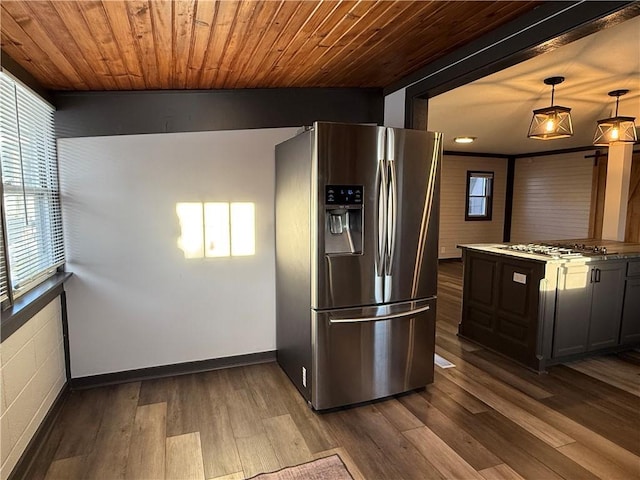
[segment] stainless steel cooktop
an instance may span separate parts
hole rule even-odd
[[[563,258],[571,258],[587,256],[614,254],[615,252],[608,251],[606,247],[594,245],[577,244],[555,244],[533,243],[527,244],[514,244],[501,247],[504,249],[526,253],[543,255],[558,259]]]

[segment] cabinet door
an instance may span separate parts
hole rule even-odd
[[[557,357],[585,352],[587,348],[589,329],[589,319],[591,304],[591,267],[584,265],[567,265],[559,268],[559,274],[557,291],[556,310],[552,356]]]
[[[623,294],[625,285],[625,276],[626,262],[596,263],[593,268],[595,269],[591,307],[591,317],[589,331],[588,350],[595,350],[614,346],[618,344],[622,311]]]
[[[627,279],[624,298],[622,321],[620,336],[620,343],[624,345],[635,343],[640,343],[640,277]]]

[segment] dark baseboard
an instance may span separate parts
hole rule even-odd
[[[38,458],[50,435],[54,425],[70,392],[69,383],[66,382],[32,438],[10,474],[9,473],[8,480],[31,479],[30,471]]]
[[[145,368],[70,379],[70,388],[74,390],[90,388],[165,377],[203,372],[212,370],[270,362],[276,360],[276,351],[268,351],[227,357]]]
[[[462,257],[457,257],[452,258],[446,258],[438,259],[438,262],[441,263],[459,263],[462,261]]]

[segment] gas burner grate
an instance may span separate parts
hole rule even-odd
[[[561,247],[568,248],[586,255],[602,255],[613,254],[616,252],[609,252],[606,246],[588,245],[575,243],[573,244],[560,244]]]
[[[578,257],[583,254],[565,246],[529,243],[531,244],[518,244],[510,245],[504,248],[511,250],[526,253],[542,255],[548,256],[554,258],[561,258]]]
[[[606,247],[602,246],[579,244],[554,244],[530,243],[528,244],[515,244],[502,247],[509,250],[533,254],[543,255],[555,258],[565,258],[578,257],[592,255],[606,255],[616,253],[608,251]]]

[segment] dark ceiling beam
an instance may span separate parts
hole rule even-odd
[[[599,150],[603,149],[592,145],[587,145],[587,146],[550,150],[539,152],[533,152],[518,154],[506,154],[482,152],[475,152],[444,150],[442,155],[481,158],[513,158],[517,159],[522,158],[530,158],[534,157],[555,155],[589,151]]]
[[[346,123],[364,123],[383,124],[384,102],[381,89],[331,88],[274,88],[270,89],[127,91],[105,92],[55,92],[56,107],[55,120],[57,138],[117,135],[188,132],[310,126],[316,120]]]
[[[21,66],[10,56],[4,51],[4,50],[0,50],[0,63],[3,70],[40,95],[40,96],[53,105],[53,97],[51,92],[43,87],[30,73]]]
[[[530,12],[499,28],[492,31],[466,46],[424,67],[384,89],[385,96],[406,86],[405,114],[406,126],[410,127],[413,121],[411,112],[414,99],[421,98],[430,98],[562,46],[603,29],[640,15],[640,2],[624,1],[580,1],[578,2],[546,2]]]

